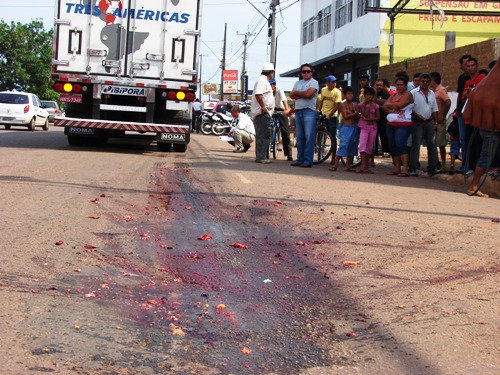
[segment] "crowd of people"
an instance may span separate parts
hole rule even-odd
[[[273,63],[264,63],[260,77],[255,82],[249,118],[237,109],[231,112],[235,120],[235,125],[231,132],[235,140],[235,152],[246,152],[255,140],[255,162],[265,164],[271,163],[267,156],[270,139],[269,127],[274,112],[279,119],[283,140],[284,154],[294,167],[310,168],[313,164],[317,116],[320,112],[325,118],[327,129],[333,136],[334,140],[330,171],[338,171],[340,158],[346,160],[345,171],[372,174],[375,155],[391,155],[394,168],[387,174],[399,177],[418,176],[420,170],[430,175],[444,172],[451,173],[467,173],[475,175],[469,193],[486,196],[477,189],[477,184],[482,174],[491,166],[498,168],[500,157],[500,116],[498,86],[486,97],[483,90],[476,91],[483,79],[489,74],[489,81],[498,82],[500,73],[495,61],[490,63],[487,70],[479,70],[478,60],[468,54],[460,58],[461,75],[457,84],[457,102],[451,126],[447,120],[452,103],[446,89],[441,83],[441,73],[435,72],[413,74],[412,81],[406,71],[397,72],[394,82],[394,91],[387,79],[378,79],[370,87],[370,77],[365,74],[359,76],[359,93],[355,93],[352,87],[336,88],[337,79],[332,74],[326,78],[326,86],[320,89],[318,81],[313,76],[314,70],[311,64],[303,64],[300,68],[300,78],[294,85],[289,97],[295,102],[290,107],[282,89],[276,86]],[[289,119],[293,115],[295,121],[297,152],[293,159]],[[427,165],[424,170],[420,165],[420,151],[423,144],[427,149]],[[478,146],[470,142],[474,127],[479,129]],[[361,165],[357,170],[352,167],[353,158],[360,153]],[[462,166],[456,170],[455,163],[460,154]],[[450,157],[448,165],[447,143],[450,142]],[[497,97],[490,104],[490,97]],[[338,136],[339,141],[338,150],[336,142]]]

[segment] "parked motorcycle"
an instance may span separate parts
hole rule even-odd
[[[212,129],[213,125],[216,121],[215,113],[211,112],[203,111],[202,114],[201,119],[200,130],[203,134],[208,135],[212,134]]]
[[[233,120],[233,116],[220,113],[216,113],[214,117],[216,116],[217,120],[212,126],[212,134],[219,136],[221,136],[229,133],[229,131],[231,128]]]

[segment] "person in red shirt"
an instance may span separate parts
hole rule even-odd
[[[469,145],[473,129],[473,124],[465,122],[466,131],[465,134],[465,146],[463,150],[463,157],[464,163],[467,159],[469,161],[469,165],[465,167],[463,173],[471,173],[475,168],[476,162],[479,157],[480,144],[476,143]],[[467,59],[466,68],[468,73],[470,75],[465,83],[462,95],[462,102],[465,103],[472,92],[482,80],[486,76],[483,74],[479,74],[478,69],[478,62],[476,58],[472,57]],[[466,156],[469,152],[470,156]]]

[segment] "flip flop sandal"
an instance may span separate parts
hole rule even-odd
[[[475,196],[483,198],[489,198],[489,195],[481,192],[482,191],[478,191],[475,193],[471,192],[467,192],[467,195],[470,196]]]
[[[400,173],[396,175],[399,177],[409,177],[409,174],[407,173]]]
[[[387,173],[386,174],[386,175],[395,176],[397,176],[400,172],[391,171]]]

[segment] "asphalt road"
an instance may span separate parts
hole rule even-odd
[[[327,164],[308,169],[292,168],[284,158],[267,165],[253,163],[253,148],[247,154],[233,154],[230,146],[215,137],[194,134],[187,153],[160,153],[151,137],[114,141],[105,148],[69,147],[61,129],[52,128],[48,131],[0,130],[0,234],[3,242],[0,269],[0,373],[5,374],[354,374],[488,374],[499,373],[498,230],[500,215],[499,200],[466,197],[458,180],[432,177],[402,178],[387,176],[387,160],[379,159],[374,175],[327,171]]]

